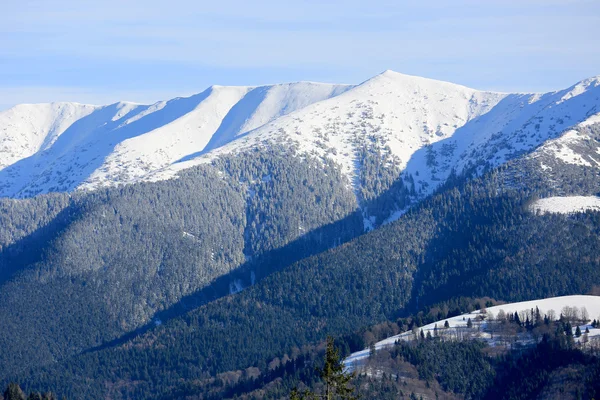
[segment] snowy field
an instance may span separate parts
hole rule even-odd
[[[536,200],[530,207],[531,210],[536,213],[555,213],[568,214],[588,211],[586,210],[600,211],[600,197],[594,196],[568,196],[566,197],[552,197]]]
[[[600,296],[576,295],[558,297],[515,303],[510,303],[487,308],[486,313],[486,318],[495,318],[500,313],[511,314],[523,312],[538,308],[542,316],[552,314],[557,319],[565,307],[576,308],[580,312],[584,307],[588,315],[588,323],[581,325],[580,328],[583,333],[587,327],[590,332],[587,337],[600,336],[600,329],[595,329],[589,324],[594,319],[600,320]],[[438,321],[419,328],[419,335],[421,328],[426,335],[429,331],[433,336],[436,326],[441,333],[447,321],[449,326],[449,337],[458,337],[458,334],[466,332],[467,325],[469,318],[476,327],[475,332],[470,337],[483,340],[494,346],[495,342],[489,333],[482,332],[486,322],[480,322],[482,314],[480,310]],[[385,339],[375,344],[375,350],[392,346],[398,341],[403,340],[407,341],[414,340],[415,336],[411,330]],[[352,369],[360,365],[361,360],[369,358],[370,348],[349,355],[344,361],[347,368]],[[577,326],[573,326],[574,332]]]

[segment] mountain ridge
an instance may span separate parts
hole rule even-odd
[[[365,148],[385,154],[389,164],[400,171],[405,179],[412,177],[416,182],[417,198],[427,196],[449,177],[449,173],[500,165],[519,154],[533,151],[540,145],[600,112],[599,77],[585,79],[566,89],[543,94],[482,91],[447,82],[387,70],[357,85],[339,85],[303,81],[299,82],[260,86],[211,86],[201,93],[146,105],[121,101],[104,107],[62,102],[33,105],[19,105],[0,113],[0,196],[21,198],[54,191],[86,190],[141,181],[153,181],[173,178],[182,170],[211,160],[220,155],[278,142],[297,149],[298,154],[313,154],[330,159],[341,165],[356,192],[360,192],[361,159],[357,154]]]

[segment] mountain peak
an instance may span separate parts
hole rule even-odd
[[[409,87],[427,87],[432,88],[435,86],[459,88],[475,92],[476,90],[462,85],[447,81],[402,73],[388,69],[381,73],[367,80],[363,84],[373,83],[378,84],[384,82],[392,82],[403,86],[407,85]]]
[[[21,106],[0,113],[0,195],[25,197],[53,190],[73,190],[79,188],[92,188],[147,179],[167,179],[180,170],[219,155],[238,151],[273,140],[294,144],[300,151],[333,159],[353,183],[358,173],[355,160],[365,138],[370,138],[397,159],[399,168],[421,176],[417,184],[427,193],[445,179],[445,172],[456,166],[458,171],[479,153],[484,154],[486,141],[498,136],[525,152],[557,134],[553,129],[563,130],[589,117],[597,104],[595,92],[600,85],[600,76],[589,78],[561,92],[535,96],[478,91],[457,84],[401,73],[388,69],[357,86],[320,83],[305,81],[259,86],[211,86],[201,93],[146,105],[122,102],[103,107],[63,103]],[[539,131],[529,132],[527,145],[514,138],[532,117],[545,118]],[[424,146],[440,154],[437,167],[430,167]],[[569,125],[556,126],[552,122],[568,114]],[[570,106],[546,108],[561,99]],[[506,157],[494,155],[497,164],[509,158],[508,149]],[[67,173],[76,162],[79,174]],[[64,183],[59,187],[53,184],[53,179]]]

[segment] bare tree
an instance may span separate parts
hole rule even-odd
[[[581,320],[584,322],[582,323],[587,323],[589,320],[589,314],[585,306],[582,306],[580,310],[580,312]]]
[[[506,322],[506,315],[505,311],[501,309],[498,313],[497,316],[497,320],[502,323],[505,322]]]
[[[568,322],[572,322],[573,323],[579,320],[579,311],[577,307],[574,307],[566,306],[562,308],[561,312],[563,316]]]
[[[496,321],[493,312],[488,312],[487,315],[487,321],[485,326],[485,330],[486,330],[490,333],[492,340],[494,337],[494,331],[496,327]]]
[[[581,338],[581,342],[583,346],[583,347],[587,347],[586,346],[589,341],[589,337],[587,332],[583,334]]]

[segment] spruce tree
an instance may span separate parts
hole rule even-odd
[[[4,393],[4,399],[7,400],[26,400],[26,396],[18,384],[14,383],[10,383]]]
[[[369,347],[369,357],[373,358],[376,354],[376,348],[375,343],[372,343]]]
[[[521,321],[519,316],[517,312],[515,312],[514,315],[514,319],[515,323],[519,325],[520,327],[521,325]]]
[[[570,322],[567,322],[564,329],[565,329],[565,333],[567,336],[568,337],[572,337],[573,335],[572,328],[572,324],[571,326]]]
[[[330,400],[337,398],[348,400],[353,400],[357,398],[354,394],[354,388],[350,385],[350,381],[355,374],[344,372],[344,366],[340,360],[339,351],[334,345],[334,341],[332,337],[328,337],[327,340],[326,359],[323,368],[319,371],[321,377],[325,383],[325,399]]]
[[[354,377],[353,373],[344,372],[344,366],[340,360],[339,351],[334,345],[334,341],[332,337],[328,337],[326,350],[325,361],[323,368],[318,370],[321,378],[325,384],[325,393],[321,396],[307,390],[301,393],[295,388],[290,392],[290,399],[295,400],[323,399],[330,400],[336,399],[349,400],[355,400],[359,398],[354,395],[354,389],[350,384],[350,380]]]

